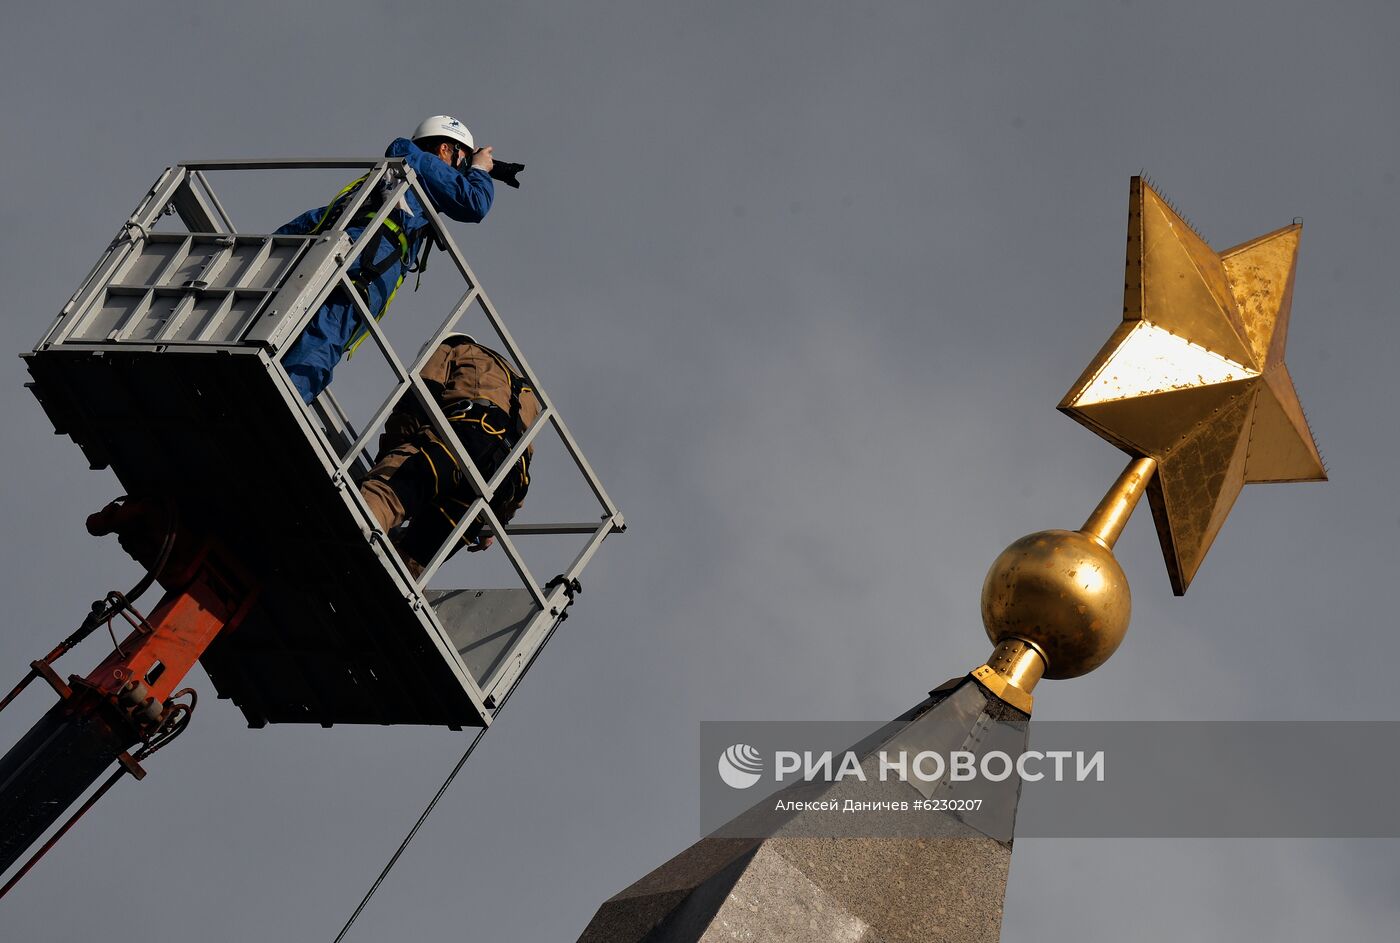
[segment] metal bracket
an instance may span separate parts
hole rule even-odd
[[[145,777],[146,772],[142,766],[131,756],[129,752],[123,751],[117,755],[116,760],[138,781]]]
[[[50,685],[61,698],[66,700],[72,696],[72,688],[62,680],[47,661],[39,660],[31,663],[31,667],[35,673]]]
[[[970,676],[997,698],[1028,715],[1032,713],[1034,699],[1033,695],[1010,683],[986,663],[972,671]]]

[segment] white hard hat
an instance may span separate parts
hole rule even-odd
[[[458,142],[474,150],[474,140],[468,128],[456,118],[448,115],[436,115],[425,119],[417,127],[412,135],[412,140],[417,141],[425,138],[444,137]]]

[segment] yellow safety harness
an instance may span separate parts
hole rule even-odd
[[[403,263],[396,281],[379,311],[372,314],[376,321],[382,321],[404,280],[408,271],[414,270],[411,254],[411,243],[405,228],[391,218],[392,212],[361,252],[358,276],[354,283],[367,296],[369,283],[382,275],[397,263]],[[349,183],[337,193],[308,234],[316,234],[338,219],[349,199],[364,184],[368,174]],[[387,238],[385,229],[396,239],[399,251],[376,262],[375,257],[380,247],[380,241]],[[369,333],[368,326],[362,326],[352,337],[346,348],[347,357],[351,357]],[[366,210],[361,219],[367,227],[378,213],[378,206]],[[425,258],[418,270],[427,262]]]

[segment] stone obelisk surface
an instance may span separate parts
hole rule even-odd
[[[1011,853],[1011,834],[1020,783],[1008,780],[989,800],[1000,807],[980,818],[995,821],[994,836],[980,832],[975,823],[944,812],[923,812],[917,836],[832,835],[828,816],[813,822],[818,813],[796,812],[767,837],[725,837],[728,826],[692,846],[603,904],[581,937],[579,943],[726,943],[730,941],[908,943],[996,941],[998,937]],[[1005,751],[1018,736],[1024,746],[1026,716],[966,676],[944,686],[891,725],[889,736],[875,735],[856,747],[866,766],[880,749],[966,750],[976,753],[990,745]],[[903,781],[881,782],[874,780],[803,791],[803,799],[911,800],[945,795],[955,787],[945,781],[921,792]],[[1000,738],[984,736],[994,724]]]
[[[1079,530],[1044,530],[1013,541],[992,564],[982,587],[982,621],[995,648],[985,664],[938,689],[886,731],[852,748],[868,761],[875,750],[895,746],[942,751],[1024,750],[1034,688],[1040,680],[1081,677],[1105,663],[1124,639],[1132,608],[1127,578],[1111,550],[1141,496],[1148,496],[1173,591],[1186,592],[1245,483],[1326,480],[1326,471],[1283,360],[1302,224],[1290,225],[1218,253],[1141,177],[1132,178],[1122,321],[1058,407],[1130,456],[1130,462]],[[730,941],[916,943],[998,940],[1020,785],[1016,776],[984,793],[993,815],[929,812],[923,828],[871,830],[868,818],[853,833],[834,834],[810,812],[800,811],[765,831],[750,830],[757,806],[604,903],[584,932],[580,943],[726,943]],[[833,782],[801,786],[800,796],[883,803],[917,793],[926,799],[952,793],[953,783]]]

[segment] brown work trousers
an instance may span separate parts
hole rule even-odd
[[[470,478],[428,423],[406,424],[399,418],[381,440],[381,456],[359,489],[376,520],[387,533],[407,521],[408,525],[395,535],[395,544],[415,575],[436,553],[478,496]],[[511,450],[508,414],[497,407],[470,403],[455,405],[448,417],[452,428],[484,479],[490,479]],[[490,505],[502,525],[511,519],[522,503],[529,485],[529,455],[522,456],[500,484]],[[485,524],[480,518],[467,527],[457,548],[475,541]]]

